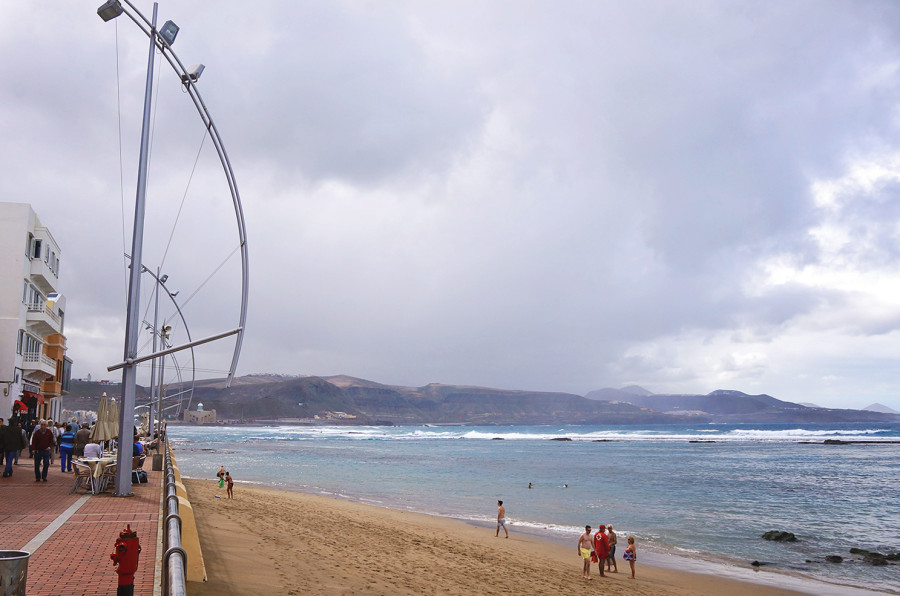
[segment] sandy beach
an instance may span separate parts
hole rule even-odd
[[[631,594],[639,596],[686,595],[744,595],[783,596],[801,594],[793,591],[637,564],[637,579],[630,580],[626,562],[619,560],[619,573],[600,578],[594,565],[592,582],[581,578],[581,561],[575,550],[576,535],[570,547],[517,534],[513,526],[509,539],[495,538],[493,529],[479,528],[455,520],[388,509],[307,494],[235,485],[235,499],[229,501],[214,481],[184,479],[195,513],[209,582],[188,584],[189,595],[256,594],[446,594],[450,595],[493,594]]]

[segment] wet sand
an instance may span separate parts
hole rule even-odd
[[[571,547],[517,534],[513,525],[508,539],[494,537],[494,529],[479,528],[455,520],[376,507],[343,500],[237,484],[231,501],[214,481],[184,479],[194,509],[209,582],[203,583],[188,582],[189,596],[236,594],[370,594],[374,595],[421,594],[469,595],[631,594],[637,596],[709,596],[738,595],[789,596],[799,592],[704,575],[651,567],[638,561],[635,580],[629,579],[628,564],[619,558],[619,573],[598,577],[596,565],[592,566],[593,581],[581,578],[582,563],[575,546],[577,536],[573,536]]]

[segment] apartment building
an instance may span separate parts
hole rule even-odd
[[[0,388],[3,396],[0,400],[0,416],[8,420],[14,416],[45,418],[61,412],[61,400],[57,399],[68,392],[72,362],[66,355],[66,340],[64,332],[66,302],[58,284],[61,250],[49,230],[45,227],[29,204],[0,202]]]

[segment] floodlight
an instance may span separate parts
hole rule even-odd
[[[186,84],[189,82],[196,82],[200,77],[205,68],[205,65],[197,63],[188,68],[185,75],[182,75],[182,82]]]
[[[159,36],[163,38],[166,42],[170,47],[174,42],[179,30],[179,28],[172,20],[167,20],[159,32]]]
[[[124,11],[119,1],[120,0],[109,0],[99,7],[97,11],[98,15],[102,18],[104,22],[108,22],[110,20],[119,16]]]

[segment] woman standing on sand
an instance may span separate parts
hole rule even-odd
[[[623,556],[624,560],[628,561],[630,565],[631,569],[631,579],[635,579],[635,573],[636,551],[635,540],[633,536],[628,536],[627,540],[628,546],[625,551]]]
[[[226,470],[224,478],[227,484],[227,495],[229,499],[233,499],[233,485],[234,483],[232,478]]]

